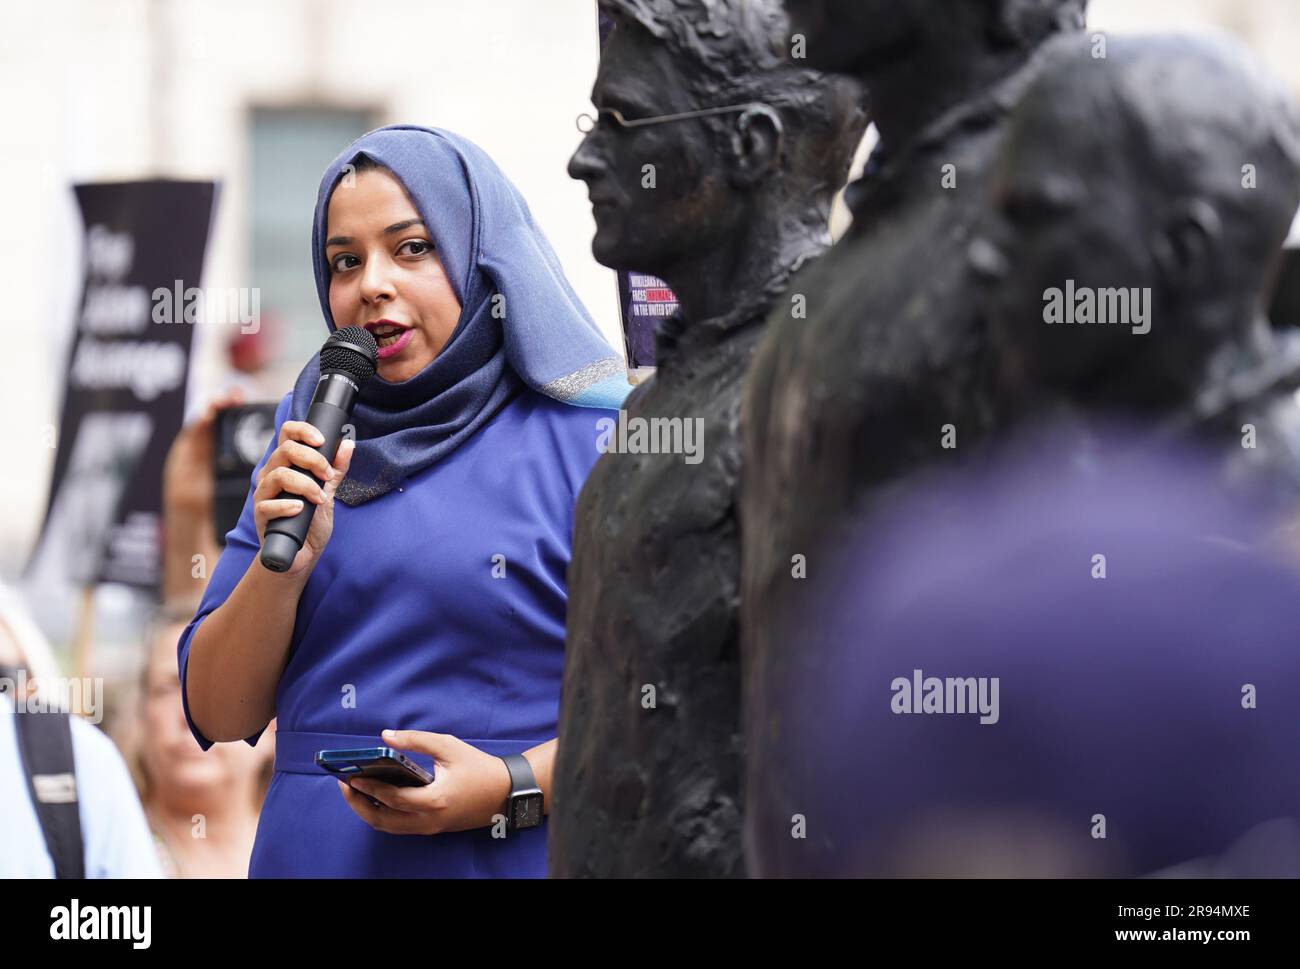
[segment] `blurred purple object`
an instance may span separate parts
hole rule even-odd
[[[1059,427],[1023,440],[983,467],[917,482],[884,504],[839,547],[808,559],[816,609],[784,624],[805,659],[783,715],[788,727],[757,752],[784,790],[779,813],[749,819],[747,848],[752,872],[759,875],[1100,876],[1179,875],[1296,876],[1300,868],[1300,579],[1277,548],[1278,516],[1259,496],[1222,485],[1222,457],[1164,444],[1136,429],[1115,427],[1086,439]],[[963,683],[942,701],[997,699],[994,715],[894,711],[913,699],[915,670],[924,678],[975,678],[983,694]]]

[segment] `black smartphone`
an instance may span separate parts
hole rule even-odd
[[[315,761],[318,766],[344,780],[354,777],[372,779],[397,786],[411,787],[428,785],[434,779],[432,774],[403,754],[386,747],[358,749],[321,750],[316,754]]]

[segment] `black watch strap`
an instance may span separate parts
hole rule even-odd
[[[542,793],[538,786],[530,764],[522,754],[501,755],[511,778],[511,791],[507,801],[508,830],[517,830],[516,819],[517,801],[522,801],[526,798],[535,798],[539,802],[533,806],[535,810],[533,822],[524,825],[529,828],[541,822],[541,803]]]
[[[536,780],[528,760],[521,754],[508,754],[500,757],[505,763],[509,772],[511,780],[511,794],[537,789]]]

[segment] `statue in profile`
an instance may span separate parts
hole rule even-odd
[[[635,389],[599,444],[604,451],[578,497],[569,590],[566,655],[549,845],[552,875],[735,876],[743,874],[741,681],[739,638],[740,533],[737,490],[740,472],[741,383],[768,316],[794,269],[829,247],[829,212],[866,126],[860,88],[848,78],[829,77],[787,60],[787,22],[778,0],[605,0],[600,8],[616,20],[603,52],[592,98],[598,113],[570,164],[570,173],[588,184],[597,228],[592,251],[605,266],[651,273],[669,283],[681,306],[657,333],[657,372]]]

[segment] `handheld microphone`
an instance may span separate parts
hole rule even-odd
[[[332,465],[361,388],[374,374],[377,368],[378,349],[376,340],[368,330],[358,326],[349,326],[332,333],[320,351],[320,378],[305,420],[322,434],[324,442],[315,449]],[[266,525],[260,561],[271,572],[284,572],[289,568],[304,542],[317,506],[303,498],[304,508],[295,515],[273,519]],[[295,466],[296,470],[307,475],[322,488],[325,483],[309,471]],[[303,499],[298,495],[282,490],[277,499]]]

